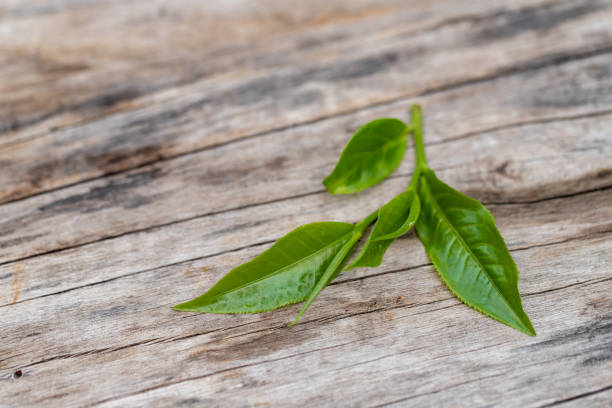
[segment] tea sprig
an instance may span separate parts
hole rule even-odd
[[[428,167],[424,148],[421,109],[418,104],[411,107],[411,123],[407,125],[398,119],[386,118],[369,122],[355,133],[343,151],[333,171],[322,183],[331,194],[351,194],[371,187],[390,175],[401,164],[409,135],[413,136],[416,161],[414,173],[406,190],[356,224],[337,222],[312,223],[296,228],[254,259],[232,270],[203,295],[173,307],[177,310],[212,313],[258,313],[306,300],[295,320],[290,325],[297,323],[319,293],[344,270],[364,266],[374,267],[380,265],[387,249],[394,241],[414,227],[440,277],[453,294],[469,306],[528,335],[535,335],[535,331],[522,306],[518,286],[518,270],[490,212],[478,201],[460,193],[438,179],[434,171]],[[375,222],[364,246],[347,268],[344,267],[367,228]]]

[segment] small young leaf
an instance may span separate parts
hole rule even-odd
[[[252,260],[232,270],[203,295],[174,307],[176,310],[215,313],[259,313],[302,301],[309,295],[336,255],[353,236],[355,226],[349,223],[335,222],[322,222],[308,224],[297,228],[277,241],[273,246]]]
[[[378,219],[369,237],[361,251],[347,269],[358,267],[372,267],[379,266],[382,261],[384,253],[394,240],[408,232],[415,223],[419,216],[420,212],[420,201],[418,196],[412,188],[398,195],[379,209]]]
[[[343,151],[337,164],[333,171],[323,182],[329,192],[335,194],[345,194],[358,192],[380,182],[395,170],[402,160],[406,147],[407,140],[408,126],[398,119],[377,119],[363,126],[355,133]]]
[[[416,224],[417,232],[429,256],[445,284],[463,302],[479,311],[529,335],[535,335],[535,331],[528,317],[523,310],[518,289],[518,270],[503,239],[497,229],[493,218],[489,211],[479,202],[458,192],[439,180],[433,171],[425,169],[420,180],[419,193],[422,206],[421,215]]]
[[[408,232],[415,224],[420,214],[421,208],[421,204],[418,195],[412,188],[397,196],[386,205],[380,209],[378,218],[379,222],[388,225],[388,229],[391,229],[393,225],[400,225],[395,230],[375,238],[374,241],[381,241],[398,238]],[[380,231],[388,230],[386,227]]]

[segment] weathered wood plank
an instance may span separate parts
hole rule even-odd
[[[5,58],[8,63],[0,65],[0,73],[11,79],[0,83],[6,90],[17,91],[7,95],[6,114],[7,128],[20,127],[50,118],[54,121],[54,127],[62,127],[116,111],[127,100],[132,108],[140,105],[133,100],[147,91],[151,92],[167,83],[193,81],[201,77],[216,76],[215,81],[223,80],[228,69],[233,72],[230,77],[278,65],[288,59],[296,63],[296,50],[321,47],[336,41],[351,41],[357,32],[363,36],[370,31],[398,25],[397,20],[403,20],[403,28],[417,29],[475,11],[483,13],[499,6],[482,0],[460,6],[451,1],[432,1],[424,8],[418,4],[408,8],[401,2],[381,2],[363,1],[358,4],[339,0],[310,2],[305,5],[290,5],[283,2],[264,1],[256,7],[248,2],[236,1],[225,2],[223,6],[209,2],[160,3],[152,7],[151,2],[87,2],[64,4],[57,2],[31,7],[4,5],[3,33],[25,32],[29,35],[7,37]],[[10,132],[10,142],[26,138],[22,132]],[[129,45],[117,40],[117,34],[134,39]],[[75,71],[81,78],[88,77],[90,81],[73,81]],[[36,98],[26,98],[22,93],[30,93],[37,89]],[[514,1],[512,6],[517,7],[527,2]],[[146,79],[140,88],[132,86]],[[22,85],[31,85],[27,90]]]
[[[103,59],[102,72],[69,73],[63,81],[59,80],[46,87],[14,85],[28,92],[35,88],[37,95],[22,95],[11,88],[0,91],[25,101],[24,123],[35,121],[28,112],[32,109],[43,117],[69,116],[68,123],[79,122],[106,115],[101,119],[55,131],[23,136],[3,147],[0,201],[12,200],[136,166],[236,139],[369,106],[519,71],[612,50],[606,26],[612,15],[612,2],[592,1],[585,4],[553,3],[539,8],[537,3],[526,9],[501,11],[493,2],[475,2],[460,14],[456,6],[444,15],[445,25],[434,19],[419,29],[405,21],[418,21],[422,10],[405,8],[404,13],[375,15],[373,27],[358,19],[339,32],[320,34],[340,36],[338,41],[315,41],[315,46],[298,47],[309,35],[303,33],[281,42],[280,49],[262,51],[264,46],[270,48],[268,39],[263,39],[257,52],[217,59],[207,54],[164,56],[166,62],[144,61],[131,47],[119,46],[118,54],[134,53],[128,72]],[[18,101],[7,101],[8,118],[19,117]],[[154,35],[142,47],[144,53],[160,42]],[[191,24],[200,24],[197,12]],[[71,101],[63,101],[56,95],[66,95]],[[0,81],[12,88],[14,81]],[[204,40],[198,36],[192,40],[198,44]],[[53,111],[41,114],[42,106]],[[168,48],[176,48],[170,40]]]
[[[383,203],[403,188],[406,182],[403,177],[389,181],[385,187],[362,199],[346,200],[325,199],[326,192],[265,205],[261,205],[200,218],[98,242],[85,246],[0,265],[0,306],[68,290],[171,264],[207,257],[257,244],[260,252],[270,243],[297,226],[310,222],[326,220],[353,220],[367,213],[376,205]],[[510,248],[515,249],[552,243],[612,230],[612,206],[608,205],[612,195],[612,190],[608,189],[566,198],[549,200],[533,204],[489,205]],[[423,257],[400,258],[403,262],[389,261],[386,267],[392,270],[417,266],[427,262]],[[408,254],[417,251],[419,243],[411,239]]]
[[[318,0],[300,3],[265,0],[256,4],[245,0],[158,2],[55,0],[31,2],[8,0],[0,4],[0,302],[0,406],[408,406],[609,406],[612,389],[612,205],[612,68],[612,1],[428,1]],[[529,338],[460,304],[439,281],[414,233],[392,245],[381,268],[349,270],[324,290],[297,327],[286,328],[300,305],[258,315],[198,315],[173,311],[170,306],[204,291],[233,267],[252,258],[297,224],[328,219],[355,221],[402,190],[410,177],[412,157],[381,186],[351,197],[333,197],[320,186],[352,131],[367,121],[384,115],[405,118],[413,101],[424,104],[429,162],[448,183],[488,203],[521,271],[520,291],[539,336]]]
[[[293,406],[297,404],[328,404],[338,406],[379,406],[399,400],[397,405],[436,406],[457,404],[475,406],[497,405],[511,407],[536,406],[553,401],[551,394],[562,397],[573,397],[589,387],[611,384],[609,350],[600,348],[609,344],[609,318],[571,327],[557,314],[548,323],[557,325],[555,336],[545,340],[518,342],[505,336],[493,335],[479,326],[468,329],[454,318],[447,326],[437,319],[446,320],[454,307],[441,303],[438,309],[415,312],[430,322],[416,327],[403,325],[401,320],[414,320],[412,316],[392,311],[363,326],[364,331],[352,332],[347,337],[344,330],[330,342],[319,341],[315,349],[299,351],[283,360],[251,364],[224,372],[133,395],[125,399],[112,400],[102,406],[146,406],[156,400],[170,406],[185,401],[202,404],[229,401],[236,405],[274,404],[280,406]],[[588,294],[571,287],[560,295],[549,292],[531,301],[541,307],[556,308],[565,295],[572,297],[564,310],[574,316],[602,300],[609,285],[590,285]],[[603,352],[609,359],[595,367],[586,362],[593,355],[601,356]],[[395,336],[380,337],[380,330],[392,330]],[[266,332],[250,338],[273,338]],[[302,374],[308,368],[316,372],[316,376]],[[274,378],[291,378],[281,385]],[[248,342],[242,338],[241,347],[248,348]],[[326,390],[328,393],[317,393],[311,390]],[[392,372],[393,382],[387,381]]]
[[[532,339],[491,320],[460,304],[443,286],[430,266],[338,283],[327,288],[300,325],[290,329],[283,326],[297,310],[296,306],[265,314],[240,316],[190,315],[171,311],[168,305],[183,298],[184,290],[176,285],[177,278],[184,279],[184,271],[209,265],[201,261],[164,268],[63,294],[26,302],[6,309],[3,324],[8,342],[1,347],[2,370],[0,386],[9,402],[17,398],[27,405],[50,401],[59,405],[84,404],[164,386],[164,396],[174,401],[191,396],[198,388],[201,398],[237,398],[242,401],[283,404],[304,403],[333,378],[352,381],[324,398],[329,403],[336,401],[349,405],[362,401],[390,402],[402,398],[439,390],[441,386],[463,389],[468,397],[476,395],[466,382],[492,376],[486,383],[495,391],[489,398],[497,398],[503,390],[511,407],[513,401],[536,404],[581,392],[586,387],[610,384],[610,352],[610,275],[609,233],[593,239],[582,239],[512,252],[522,272],[520,283],[526,309],[531,316],[540,336]],[[215,265],[231,263],[253,252],[253,248],[220,256]],[[146,392],[116,403],[125,404],[157,398],[159,394]],[[32,382],[47,384],[53,382],[53,390],[32,389]],[[9,378],[16,368],[24,374],[17,381]],[[192,278],[196,281],[213,281],[211,274]],[[395,374],[393,384],[383,385],[391,372]],[[450,390],[435,398],[441,401],[452,395]],[[518,375],[523,383],[506,381]],[[385,376],[371,375],[384,370]],[[44,307],[45,315],[36,312]],[[596,373],[591,362],[598,365]]]
[[[0,228],[5,232],[0,241],[0,256],[7,261],[97,240],[157,225],[170,223],[216,212],[322,191],[321,181],[333,166],[346,139],[343,128],[367,121],[359,115],[355,117],[339,117],[301,128],[296,128],[194,154],[21,201],[0,206]],[[534,200],[610,186],[612,179],[610,168],[612,148],[608,135],[612,114],[597,117],[514,127],[452,139],[444,143],[430,144],[427,149],[431,156],[430,164],[447,180],[458,188],[488,202]],[[398,174],[407,174],[412,163],[406,159]],[[390,116],[399,116],[406,110],[403,106],[396,111],[389,111]],[[340,201],[354,197],[330,197],[321,199]],[[325,143],[311,135],[329,135]],[[378,189],[360,196],[371,197]],[[517,146],[508,150],[507,145]]]
[[[46,298],[40,298],[3,308],[3,325],[7,339],[22,340],[5,344],[2,354],[3,367],[18,367],[19,363],[27,365],[46,359],[40,356],[41,336],[61,336],[62,341],[49,341],[43,355],[47,357],[85,352],[89,349],[97,349],[112,341],[120,345],[150,340],[152,332],[161,328],[150,326],[146,319],[142,322],[148,330],[133,332],[134,318],[150,309],[151,303],[163,301],[156,296],[169,289],[165,286],[175,286],[170,293],[179,300],[199,294],[225,273],[228,267],[245,261],[260,251],[260,246],[217,256],[210,259],[193,261],[121,277],[98,285],[90,285]],[[606,253],[606,243],[610,232],[592,235],[599,238],[591,243],[589,255],[592,259],[587,262],[579,258],[579,251],[585,251],[584,244],[580,244],[585,238],[564,239],[562,243],[545,245],[544,247],[563,245],[563,250],[576,257],[575,261],[565,266],[566,258],[545,262],[535,258],[522,265],[523,275],[536,276],[548,285],[559,287],[570,285],[587,278],[564,269],[552,279],[550,271],[561,267],[565,268],[582,262],[589,266],[595,265],[604,266],[609,257]],[[364,269],[344,274],[332,286],[355,282],[355,297],[368,280],[384,275],[403,273],[412,279],[416,269],[421,270],[428,263],[415,238],[411,237],[392,248],[384,265],[377,269]],[[65,338],[74,325],[86,327],[92,324],[92,318],[96,326],[91,334],[101,331],[113,330],[111,326],[127,332],[118,333],[116,338],[103,337]],[[49,321],[38,312],[42,308],[50,313],[58,307],[64,314],[59,320]],[[328,309],[333,304],[345,304],[332,297],[325,306],[318,306],[323,314],[338,315],[338,308]],[[539,245],[529,248],[512,250],[518,259],[537,254]],[[202,326],[196,325],[181,333],[188,337],[202,331]],[[162,330],[171,337],[187,327],[175,327]],[[442,296],[447,299],[446,291],[437,291],[437,286],[426,296]],[[224,321],[223,316],[205,316],[200,319],[217,321],[221,325]],[[87,317],[82,313],[83,300],[89,303]],[[142,289],[152,297],[140,295],[136,292],[138,285],[142,285]],[[255,315],[246,320],[257,322],[267,315]],[[233,324],[233,318],[225,316],[225,323]],[[24,351],[24,355],[10,353],[14,349]],[[413,284],[408,280],[402,287]],[[610,277],[604,274],[594,278]],[[544,253],[554,250],[541,249]],[[47,330],[39,332],[43,325]],[[283,316],[287,312],[277,311]],[[556,248],[555,254],[562,250]],[[155,308],[164,308],[165,304]]]
[[[52,116],[61,116],[62,111],[69,111],[71,117],[54,125],[59,126],[98,116],[122,100],[132,99],[141,93],[126,88],[126,78],[138,83],[139,77],[146,76],[151,89],[160,81],[168,82],[168,77],[183,80],[193,77],[195,67],[214,75],[229,69],[240,75],[251,70],[269,68],[289,59],[294,63],[301,61],[298,53],[340,42],[350,42],[373,32],[380,32],[391,28],[414,31],[464,18],[475,18],[500,9],[500,4],[479,0],[463,5],[447,0],[435,0],[426,5],[416,2],[408,7],[401,1],[362,1],[356,4],[345,0],[319,1],[296,5],[264,0],[256,7],[245,1],[226,1],[222,6],[217,3],[188,1],[153,4],[144,1],[122,2],[47,2],[30,6],[1,4],[3,32],[8,34],[3,57],[10,63],[0,65],[0,73],[11,79],[0,83],[9,90],[18,90],[23,94],[8,95],[6,118],[14,122],[4,126],[10,128]],[[533,15],[534,7],[542,2],[514,1],[505,3],[510,17],[521,14]],[[107,103],[83,103],[109,94],[109,89],[117,91],[118,98],[107,98]],[[58,81],[74,76],[75,72],[82,77],[88,76],[102,82],[76,81]],[[27,85],[38,90],[35,98],[24,98],[23,93],[33,92],[18,85]],[[117,40],[119,35],[133,39],[129,44]],[[550,12],[558,14],[559,5],[552,5]],[[585,10],[575,10],[575,17],[589,12]],[[515,10],[531,4],[528,12]],[[240,64],[242,69],[237,69],[229,62]],[[21,31],[21,36],[9,35]],[[116,76],[119,68],[123,76]],[[155,72],[166,75],[151,76]]]

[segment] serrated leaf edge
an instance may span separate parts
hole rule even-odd
[[[492,279],[490,277],[487,270],[476,256],[471,250],[458,232],[441,209],[430,188],[427,184],[428,191],[429,189],[431,197],[437,210],[442,215],[442,220],[449,228],[453,230],[458,240],[464,248],[486,274],[489,282],[506,305],[510,309],[517,319],[523,323],[521,318],[516,313],[513,308]],[[441,273],[437,263],[426,248],[428,256],[434,265],[437,273],[450,291],[465,304],[475,310],[500,322],[508,326],[531,336],[535,336],[536,332],[529,320],[532,331],[533,332],[527,331],[522,328],[512,326],[478,307],[470,303],[465,299],[453,290],[447,281]],[[522,310],[522,301],[519,295],[519,303]],[[492,217],[491,213],[480,203],[487,212]],[[434,172],[430,170],[435,175]]]

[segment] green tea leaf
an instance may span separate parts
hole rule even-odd
[[[465,303],[479,311],[529,335],[535,335],[535,331],[528,317],[523,310],[518,289],[518,270],[503,239],[497,229],[492,215],[481,203],[458,192],[439,180],[433,171],[425,169],[420,180],[419,193],[422,205],[421,215],[416,224],[417,232],[429,256],[444,282],[455,295]]]
[[[419,216],[420,212],[420,199],[412,188],[398,195],[379,209],[378,219],[366,243],[360,252],[347,269],[351,269],[355,267],[371,267],[380,266],[385,252],[394,240],[408,232],[415,223]]]
[[[190,301],[175,306],[175,310],[215,313],[256,313],[271,310],[304,300],[311,292],[341,248],[353,237],[354,225],[349,223],[335,222],[320,222],[301,226],[280,239],[270,248],[251,261],[233,269],[204,294]]]
[[[399,165],[405,152],[409,127],[398,119],[377,119],[363,126],[355,133],[343,151],[335,168],[332,172],[323,182],[329,192],[335,194],[346,194],[360,191],[378,183],[391,174]]]
[[[397,196],[379,210],[378,220],[381,224],[385,224],[385,228],[381,228],[380,233],[384,231],[391,230],[391,232],[375,237],[374,241],[381,241],[398,238],[408,232],[415,224],[420,214],[421,209],[421,205],[419,197],[413,189],[410,189]],[[397,226],[395,230],[392,230],[393,226]]]

